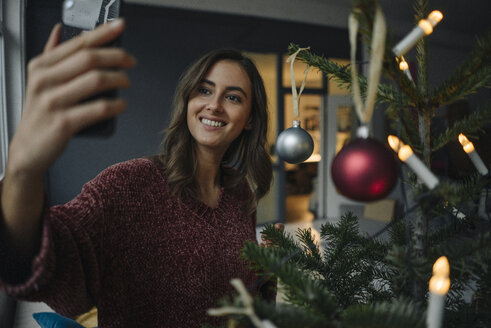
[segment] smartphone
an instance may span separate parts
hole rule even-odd
[[[122,15],[124,5],[122,0],[64,0],[62,7],[62,29],[60,39],[61,42],[65,41],[74,37],[85,31],[89,31],[94,29],[99,25],[108,23]],[[116,122],[116,118],[111,118],[97,123],[86,128],[77,133],[78,136],[109,137],[114,133]],[[115,98],[117,95],[117,89],[101,93],[84,101],[90,101],[101,97],[108,98]],[[121,46],[121,35],[117,39],[106,46]]]

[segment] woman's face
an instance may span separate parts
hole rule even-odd
[[[228,147],[240,134],[245,129],[250,129],[250,121],[252,90],[250,79],[244,69],[236,62],[229,60],[221,60],[213,65],[202,80],[191,93],[188,103],[187,112],[187,123],[190,131],[198,147],[204,150],[217,152],[221,157]]]

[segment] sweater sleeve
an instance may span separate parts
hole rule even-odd
[[[95,304],[100,296],[100,273],[102,269],[102,248],[105,220],[111,208],[107,195],[115,191],[111,189],[111,172],[109,168],[84,186],[81,193],[66,205],[45,208],[42,219],[42,234],[41,243],[36,256],[30,261],[21,258],[12,251],[4,242],[0,241],[0,289],[15,298],[31,301],[42,301],[48,304],[56,311],[64,315],[71,316],[87,311]]]

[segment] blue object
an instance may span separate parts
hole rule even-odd
[[[75,321],[71,319],[58,314],[53,312],[40,312],[35,314],[34,312],[33,317],[40,326],[42,328],[85,328]]]

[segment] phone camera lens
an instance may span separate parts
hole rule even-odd
[[[70,9],[72,6],[73,8],[74,2],[73,0],[69,0],[64,2],[65,9]]]

